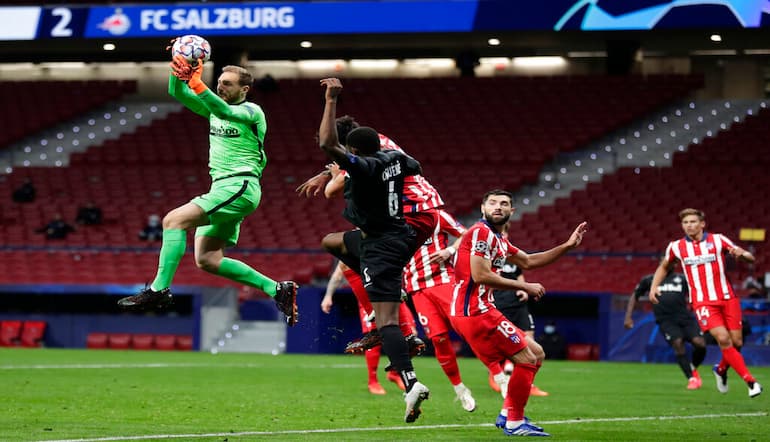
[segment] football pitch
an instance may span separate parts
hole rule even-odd
[[[465,412],[454,398],[454,391],[433,357],[414,358],[420,380],[431,388],[431,398],[423,404],[423,414],[414,425],[403,423],[404,404],[400,389],[379,375],[388,394],[376,397],[368,393],[363,356],[228,354],[94,350],[0,349],[0,441],[84,441],[177,440],[203,441],[298,440],[417,440],[499,440],[507,438],[493,424],[502,402],[500,395],[489,388],[485,368],[477,360],[464,358],[459,361],[464,383],[472,390],[478,404],[475,413]],[[702,367],[703,389],[686,391],[686,381],[676,365],[664,364],[546,361],[535,382],[551,396],[530,398],[526,414],[558,440],[593,440],[761,441],[770,439],[770,390],[751,400],[744,385],[731,370],[727,395],[718,393],[709,367]],[[770,388],[770,367],[750,367],[759,380]]]

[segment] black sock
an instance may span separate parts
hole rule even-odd
[[[688,379],[692,377],[693,375],[689,360],[686,354],[676,355],[677,362]]]
[[[700,366],[705,358],[706,354],[706,349],[704,345],[704,347],[700,347],[694,346],[692,354],[692,365],[696,368]]]
[[[382,337],[382,352],[386,354],[389,359],[393,369],[399,373],[403,381],[407,391],[410,391],[412,387],[417,381],[408,351],[408,346],[401,331],[397,325],[390,325],[379,328],[380,333]]]

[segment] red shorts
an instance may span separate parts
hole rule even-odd
[[[505,359],[509,359],[514,355],[528,346],[524,332],[516,327],[496,309],[491,309],[484,314],[473,316],[450,316],[452,326],[468,344],[482,363],[487,366]]]
[[[449,332],[451,327],[449,317],[450,302],[454,285],[452,284],[443,284],[424,289],[411,293],[415,308],[418,312],[419,320],[428,338],[433,338]]]
[[[737,298],[733,298],[726,300],[719,304],[711,304],[693,305],[693,309],[696,315],[699,326],[702,331],[706,332],[716,327],[723,326],[728,330],[742,330],[742,316],[740,302]]]
[[[432,236],[439,221],[439,215],[437,209],[430,209],[425,211],[417,212],[404,213],[404,220],[416,231],[416,244],[421,246]]]

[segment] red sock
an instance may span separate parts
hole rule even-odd
[[[725,372],[729,367],[727,360],[723,357],[720,361],[717,367],[717,372],[721,374]]]
[[[399,308],[399,326],[402,333],[405,337],[416,333],[416,326],[413,314],[409,309],[406,303],[402,302]]]
[[[343,273],[359,303],[365,310],[368,313],[372,312],[373,308],[367,294],[360,276],[354,271],[348,268]]]
[[[732,367],[745,382],[755,382],[755,378],[751,374],[745,364],[744,358],[742,356],[737,350],[736,348],[731,346],[731,347],[722,350],[723,360],[724,362],[726,360],[730,367]]]
[[[448,335],[442,333],[442,335],[432,338],[435,352],[435,356],[441,367],[452,384],[453,385],[459,385],[462,381],[455,353]]]
[[[370,383],[378,381],[377,375],[378,363],[380,358],[381,350],[381,345],[373,348],[366,351],[365,354],[368,372],[368,380]]]
[[[504,406],[509,402],[507,419],[510,421],[518,421],[524,419],[524,410],[528,401],[532,384],[539,367],[532,364],[515,364],[514,370],[509,381],[507,395],[504,401]]]

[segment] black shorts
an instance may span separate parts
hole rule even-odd
[[[526,303],[515,307],[506,307],[498,310],[516,327],[525,332],[535,330],[535,325],[532,316],[529,312]]]
[[[679,339],[692,342],[692,339],[696,337],[703,337],[703,334],[694,317],[686,316],[688,317],[661,317],[656,321],[665,340],[670,343],[674,340]]]
[[[416,236],[414,230],[410,227],[400,234],[388,234],[375,237],[371,236],[364,238],[359,235],[360,243],[361,278],[371,302],[401,302],[402,279],[403,269],[412,257],[416,249]]]

